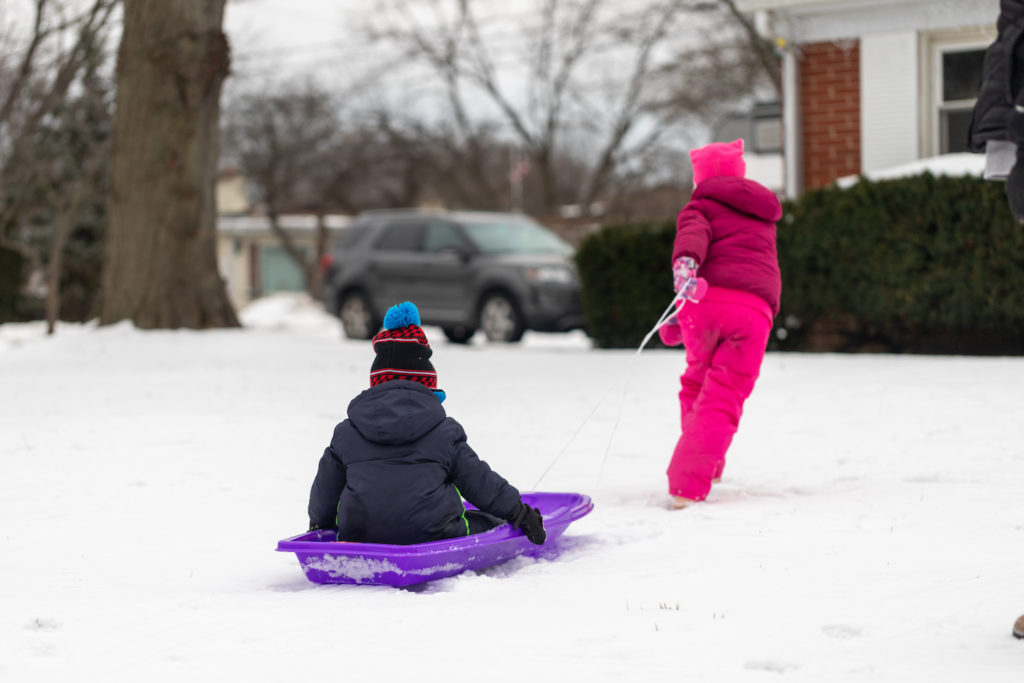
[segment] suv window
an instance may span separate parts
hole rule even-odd
[[[367,223],[358,223],[343,229],[340,235],[335,242],[335,247],[339,249],[349,249],[361,242],[370,231],[371,224]]]
[[[490,254],[503,253],[543,253],[570,254],[573,250],[571,246],[552,231],[534,222],[526,220],[497,220],[493,221],[467,222],[462,224],[470,239],[480,251]]]
[[[424,225],[418,223],[402,222],[388,225],[376,245],[378,249],[396,251],[419,251]]]
[[[469,246],[467,241],[455,225],[448,223],[432,223],[426,226],[423,241],[423,250],[429,252],[439,252],[448,249],[464,249]]]

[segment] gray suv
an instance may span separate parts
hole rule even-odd
[[[370,339],[378,330],[387,307],[406,300],[416,303],[424,324],[441,326],[450,342],[465,343],[480,328],[490,341],[517,342],[525,330],[560,331],[583,327],[579,280],[571,259],[573,248],[550,230],[521,214],[472,212],[371,211],[359,216],[341,235],[324,261],[324,306],[340,318],[347,338]]]

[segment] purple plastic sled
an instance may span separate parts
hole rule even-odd
[[[451,576],[467,570],[481,569],[501,563],[520,555],[538,553],[564,532],[570,523],[588,514],[594,508],[590,498],[583,494],[534,492],[522,494],[523,501],[537,508],[543,515],[547,538],[545,545],[537,546],[530,543],[522,532],[507,524],[483,533],[414,545],[397,545],[347,542],[336,542],[334,531],[313,531],[279,541],[276,551],[295,553],[307,578],[314,583],[331,583],[406,586]]]

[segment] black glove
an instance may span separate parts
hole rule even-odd
[[[1012,214],[1018,222],[1024,222],[1024,105],[1021,101],[1024,97],[1024,91],[1017,98],[1014,108],[1007,120],[1007,139],[1017,145],[1017,152],[1016,161],[1007,178],[1005,188]]]
[[[1005,190],[1007,195],[1011,212],[1018,222],[1024,222],[1024,144],[1019,144],[1018,147],[1016,163],[1011,170],[1006,180]]]
[[[512,522],[514,528],[523,530],[529,541],[536,545],[540,545],[544,543],[546,539],[546,532],[543,525],[543,520],[540,511],[521,502],[519,508]]]

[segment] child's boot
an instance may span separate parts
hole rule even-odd
[[[698,501],[680,496],[674,495],[670,495],[669,505],[670,509],[674,509],[674,510],[687,508],[697,503]]]
[[[712,484],[717,484],[721,482],[725,464],[725,460],[721,459],[716,465],[713,472],[711,480]]]

